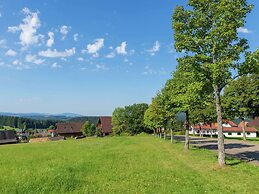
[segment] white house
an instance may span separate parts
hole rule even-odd
[[[218,135],[217,126],[218,126],[217,123],[214,123],[210,125],[206,124],[201,124],[194,126],[192,126],[189,132],[191,134],[193,134],[203,136],[216,136]],[[238,125],[231,121],[225,120],[223,123],[223,133],[225,137],[243,137],[243,131],[242,127],[238,126]],[[257,136],[257,130],[253,127],[246,127],[245,129],[246,137],[251,138],[256,138]]]

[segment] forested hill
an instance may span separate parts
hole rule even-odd
[[[89,121],[90,123],[97,124],[99,117],[97,116],[80,116],[82,117],[77,117],[69,119],[68,121],[71,122],[82,122]]]
[[[98,118],[100,117],[95,116],[91,116],[77,117],[71,118],[53,117],[53,119],[49,119],[38,117],[40,119],[34,119],[21,117],[13,116],[0,116],[0,128],[2,128],[4,126],[11,126],[9,127],[24,129],[24,128],[29,129],[36,129],[34,128],[41,129],[46,129],[50,127],[51,125],[55,126],[57,122],[83,122],[88,121],[91,123],[95,124],[98,122]]]
[[[41,129],[45,129],[51,126],[51,125],[55,126],[55,124],[59,121],[53,120],[40,120],[25,118],[21,117],[7,116],[0,116],[0,125],[1,129],[3,126],[9,126],[14,128],[27,129],[36,129],[34,128]]]
[[[19,117],[31,119],[40,120],[63,120],[63,121],[71,119],[77,117],[81,117],[82,115],[71,113],[52,114],[40,113],[20,113],[4,112],[0,112],[0,116],[6,116]]]

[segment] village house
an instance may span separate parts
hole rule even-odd
[[[58,123],[56,124],[56,128],[55,133],[61,136],[68,137],[74,137],[81,136],[83,134],[81,130],[84,123],[82,122],[70,122],[68,123]]]
[[[13,130],[0,130],[0,144],[6,144],[13,143],[17,143],[18,141],[16,134],[17,133]]]
[[[191,128],[189,133],[191,134],[203,136],[217,136],[218,134],[217,127],[218,127],[217,123],[216,123],[209,124],[201,124],[193,126]],[[242,126],[239,126],[235,123],[231,121],[227,120],[226,119],[223,123],[223,133],[225,137],[238,137],[242,138],[243,136],[243,131]],[[251,138],[256,138],[257,136],[257,130],[253,127],[245,127],[245,132],[246,137]]]
[[[112,117],[110,116],[101,116],[98,121],[97,125],[97,129],[100,130],[101,134],[102,132],[102,136],[106,136],[110,134],[111,132],[112,134]]]

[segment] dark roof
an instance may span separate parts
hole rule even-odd
[[[13,130],[1,130],[0,133],[0,144],[11,143],[17,143],[16,132]]]
[[[111,133],[112,131],[112,117],[110,116],[103,116],[99,118],[98,124],[101,124],[101,129],[103,133]]]
[[[81,132],[81,129],[84,123],[82,122],[72,122],[68,123],[57,123],[56,126],[57,126],[56,133],[60,134],[69,133],[77,133]]]
[[[259,117],[255,117],[253,120],[249,121],[247,125],[249,126],[247,127],[259,127]]]

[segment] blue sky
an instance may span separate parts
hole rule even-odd
[[[151,99],[171,75],[177,64],[176,59],[178,55],[173,48],[173,31],[171,27],[171,16],[175,5],[182,5],[187,1],[157,0],[142,1],[132,0],[128,1],[110,0],[97,0],[93,1],[87,0],[67,1],[57,0],[41,1],[25,0],[21,1],[5,0],[0,2],[0,112],[35,112],[54,113],[71,112],[86,115],[111,115],[115,107],[144,102],[149,103]],[[248,39],[252,50],[258,48],[259,37],[258,35],[259,1],[248,1],[256,6],[253,11],[248,17],[246,25],[240,31],[240,35]]]

